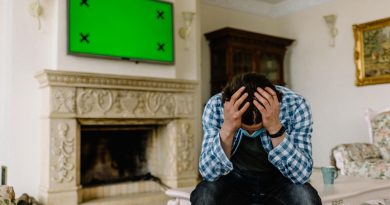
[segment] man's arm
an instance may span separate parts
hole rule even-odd
[[[282,174],[290,179],[294,183],[303,183],[307,182],[312,172],[312,156],[311,145],[312,121],[310,108],[306,101],[301,96],[297,96],[285,103],[292,103],[289,105],[293,109],[292,124],[289,128],[289,130],[284,132],[281,136],[270,139],[273,147],[268,156],[270,162],[281,171]],[[257,107],[262,114],[263,125],[265,129],[267,129],[268,133],[275,134],[281,129],[282,125],[279,118],[280,114],[280,104],[274,91],[269,88],[258,88],[255,94],[256,98],[260,102],[254,101],[255,106]]]
[[[269,153],[268,157],[271,163],[280,170],[282,174],[290,179],[293,183],[300,184],[306,183],[309,179],[311,175],[313,166],[312,155],[311,135],[312,131],[312,117],[309,105],[307,103],[303,98],[301,102],[297,107],[294,113],[293,120],[292,118],[293,123],[290,127],[290,130],[287,130],[284,135],[284,139],[275,147]]]
[[[215,96],[210,99],[205,108],[202,119],[203,124],[204,136],[202,147],[202,151],[199,166],[199,170],[205,180],[212,181],[216,180],[222,175],[229,173],[233,168],[232,164],[229,159],[230,159],[234,136],[238,128],[241,127],[241,118],[243,114],[248,108],[251,103],[247,102],[240,109],[240,106],[248,96],[248,94],[243,92],[245,88],[242,87],[234,93],[228,101],[224,102],[223,107],[220,95]]]
[[[204,179],[208,181],[216,181],[219,177],[228,173],[233,169],[233,166],[229,159],[226,155],[221,144],[220,136],[219,132],[223,121],[223,108],[220,94],[211,98],[206,105],[203,113],[202,120],[204,134],[203,138],[202,149],[200,158],[199,163],[199,170]]]

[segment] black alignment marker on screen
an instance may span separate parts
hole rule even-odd
[[[88,41],[89,33],[85,34],[85,35],[82,33],[80,33],[80,38],[81,36],[80,42],[82,43],[84,41],[89,44],[89,39]]]
[[[85,5],[85,6],[89,7],[89,5],[88,0],[81,0],[80,5],[81,6]]]
[[[163,47],[165,47],[165,43],[157,43],[158,46],[157,50],[160,51],[165,52],[165,48]]]
[[[157,12],[157,19],[161,19],[164,20],[164,11],[159,10],[155,11]]]

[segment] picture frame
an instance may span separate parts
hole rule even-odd
[[[355,41],[354,58],[356,66],[356,79],[355,84],[358,86],[371,85],[375,84],[390,83],[390,17],[365,23],[353,25],[353,30]]]

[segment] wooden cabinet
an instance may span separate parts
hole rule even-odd
[[[292,44],[293,40],[284,38],[277,37],[251,32],[230,28],[224,28],[212,32],[206,33],[205,36],[209,42],[211,58],[211,96],[219,92],[230,78],[236,74],[246,72],[258,72],[263,74],[275,84],[284,85],[285,83],[284,79],[283,66],[286,47]]]

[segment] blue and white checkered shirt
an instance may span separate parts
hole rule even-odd
[[[311,140],[312,126],[313,122],[309,105],[303,97],[284,87],[280,86],[276,86],[277,90],[283,93],[283,97],[280,108],[280,119],[282,124],[286,129],[285,139],[276,147],[273,147],[272,143],[264,128],[261,129],[260,139],[263,146],[268,155],[268,160],[286,177],[290,179],[293,183],[300,184],[306,183],[311,175],[313,166]],[[199,164],[199,170],[204,179],[208,181],[215,181],[220,177],[229,173],[233,168],[233,164],[225,154],[221,145],[219,132],[224,120],[223,104],[222,102],[221,93],[210,98],[205,107],[202,119],[204,134],[200,159]],[[233,142],[232,155],[234,155],[243,136],[239,128],[235,135]]]

